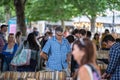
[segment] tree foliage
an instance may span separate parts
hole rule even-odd
[[[2,7],[0,7],[0,22],[5,22],[4,13],[4,8]]]
[[[95,20],[97,16],[104,13],[104,12],[107,8],[106,4],[107,2],[107,0],[45,0],[47,1],[42,0],[38,0],[30,1],[30,0],[27,2],[31,2],[35,5],[30,5],[28,9],[27,17],[31,20],[48,20],[52,21],[65,20],[69,20],[69,19],[73,17],[71,16],[83,15],[87,15],[90,20],[91,20],[91,25],[92,23],[94,24],[90,26],[93,26],[92,31],[94,31],[95,24]]]
[[[9,2],[12,0],[1,0],[0,2],[0,6],[6,5],[10,3]]]
[[[8,6],[10,6],[10,10],[12,14],[12,16],[15,16],[15,13],[18,13],[16,12],[15,11],[15,6],[13,6],[13,1],[23,1],[25,3],[26,1],[25,8],[25,14],[26,18],[30,21],[45,20],[53,21],[64,20],[68,20],[73,17],[71,16],[85,15],[89,17],[87,18],[89,18],[91,22],[91,26],[93,30],[91,31],[94,31],[95,24],[95,20],[97,16],[99,16],[104,13],[106,9],[115,10],[120,10],[120,0],[1,0],[0,2],[0,6],[10,5]],[[7,10],[6,11],[4,10],[3,12],[3,8],[0,8],[1,12],[0,11],[1,15],[0,16],[3,17]]]
[[[2,22],[6,22],[7,23],[9,18],[10,18],[11,17],[15,17],[15,10],[13,4],[13,0],[1,0],[0,3],[1,10],[1,14],[0,17],[2,18]],[[7,18],[9,14],[9,16],[8,20]],[[1,21],[0,20],[0,22],[1,22]]]
[[[77,9],[73,8],[73,5],[68,3],[68,0],[45,0],[47,1],[41,0],[37,0],[32,2],[34,3],[32,4],[35,4],[30,7],[29,8],[29,14],[27,14],[28,18],[32,20],[47,20],[54,21],[63,20],[67,20],[71,18],[73,14],[74,15],[76,10]]]
[[[119,10],[120,12],[120,0],[107,0],[107,7],[111,10]]]
[[[108,2],[105,0],[73,0],[72,3],[77,9],[80,14],[85,15],[90,19],[91,23],[91,31],[93,31],[94,33],[95,27],[95,21],[97,16],[99,16],[99,15],[104,13],[107,8],[106,3]]]

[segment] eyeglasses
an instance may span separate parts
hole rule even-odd
[[[63,36],[63,32],[59,32],[61,31],[55,33],[59,36]]]

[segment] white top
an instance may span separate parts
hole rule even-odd
[[[93,77],[91,68],[87,65],[84,65],[84,66],[87,70],[90,77],[90,80],[94,80]],[[80,80],[80,77],[79,74],[77,80]]]
[[[10,48],[8,48],[8,45],[5,51],[8,52],[10,52],[12,54],[14,47]]]

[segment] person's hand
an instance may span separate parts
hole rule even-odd
[[[105,73],[102,75],[102,79],[105,79],[107,75],[107,73]]]
[[[71,53],[67,54],[67,61],[68,63],[71,62],[71,54],[69,54]]]
[[[108,79],[110,76],[110,74],[105,73],[102,75],[102,79]]]
[[[40,56],[46,60],[48,60],[48,58],[47,53],[46,55],[43,51],[42,53],[41,51]]]

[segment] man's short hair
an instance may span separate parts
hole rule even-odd
[[[84,37],[86,34],[86,30],[84,29],[80,29],[79,32],[80,35],[81,33]]]
[[[75,42],[73,41],[75,40],[73,35],[70,35],[65,38],[68,40],[69,43]]]
[[[3,29],[1,28],[8,27],[8,25],[2,24],[0,28]]]
[[[72,35],[76,35],[75,34],[79,33],[79,29],[75,29],[74,31],[73,29]]]
[[[37,30],[37,28],[35,27],[33,27],[33,30]]]
[[[87,31],[87,37],[90,38],[91,38],[91,34],[92,35],[90,31]]]
[[[109,30],[107,29],[105,29],[105,33],[106,31],[109,32]]]
[[[61,27],[56,27],[55,32],[63,32],[63,28]]]
[[[107,35],[103,38],[102,42],[106,42],[107,43],[109,41],[115,42],[115,40],[113,36],[109,34]]]

